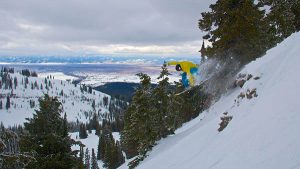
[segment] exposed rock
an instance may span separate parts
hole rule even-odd
[[[248,75],[246,74],[239,73],[237,76],[237,79],[241,79],[246,77]]]
[[[219,123],[220,126],[218,130],[220,132],[224,130],[232,119],[234,117],[230,116],[224,116],[222,117],[221,118],[221,123]]]
[[[242,98],[245,98],[245,95],[242,91],[238,96],[238,100],[240,98],[244,99]]]
[[[253,97],[257,97],[258,96],[256,92],[256,88],[255,88],[251,90],[248,89],[246,95],[247,99],[252,99]]]
[[[247,81],[251,79],[253,76],[252,74],[248,74],[247,79]]]
[[[236,84],[235,82],[236,86],[238,86],[242,88],[246,81],[245,79],[240,79],[236,80]]]
[[[255,79],[253,80],[256,80],[261,79],[259,78],[261,77],[257,76],[253,78]]]
[[[242,88],[244,85],[246,81],[250,80],[253,76],[252,74],[238,74],[236,79],[235,82],[235,86],[238,86]]]

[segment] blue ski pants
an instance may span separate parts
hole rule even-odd
[[[182,78],[182,83],[185,88],[189,87],[190,83],[188,79],[187,74],[188,73],[184,72],[181,74]],[[191,76],[195,76],[194,75],[198,73],[198,68],[195,67],[190,69]],[[194,77],[190,77],[192,78]]]

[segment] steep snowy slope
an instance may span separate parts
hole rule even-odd
[[[95,112],[97,114],[100,120],[104,118],[109,119],[107,118],[113,119],[113,113],[109,110],[118,109],[118,105],[111,109],[111,103],[119,101],[117,100],[112,100],[110,96],[106,94],[93,90],[88,90],[90,88],[72,84],[70,81],[58,80],[52,75],[47,78],[31,77],[26,77],[17,72],[13,73],[2,73],[0,80],[0,102],[2,102],[2,109],[0,108],[0,122],[3,122],[5,126],[21,124],[26,121],[25,118],[32,117],[32,115],[38,107],[38,99],[45,94],[52,96],[57,96],[62,103],[68,119],[70,121],[77,122],[75,121],[85,122],[92,118]],[[7,96],[10,96],[10,108],[6,110]],[[4,79],[11,79],[11,81]]]
[[[208,110],[192,121],[176,131],[176,134],[160,141],[147,158],[137,167],[144,169],[172,169],[248,169],[293,169],[300,168],[300,75],[300,48],[299,44],[300,40],[300,33],[296,33],[279,45],[271,50],[264,56],[245,66],[241,73],[254,75],[251,79],[247,81],[242,88],[238,87],[224,96]],[[225,116],[232,116],[232,119],[223,131],[218,132],[220,118]],[[124,164],[121,168],[128,168]]]

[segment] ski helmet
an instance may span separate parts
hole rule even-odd
[[[182,69],[180,65],[181,64],[177,64],[175,68],[177,71],[181,71]]]

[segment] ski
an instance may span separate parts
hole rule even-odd
[[[202,81],[198,84],[192,87],[190,87],[186,89],[181,92],[174,94],[177,96],[178,96],[185,93],[190,91],[194,88],[198,86],[200,86],[208,80],[210,79],[208,78]]]

